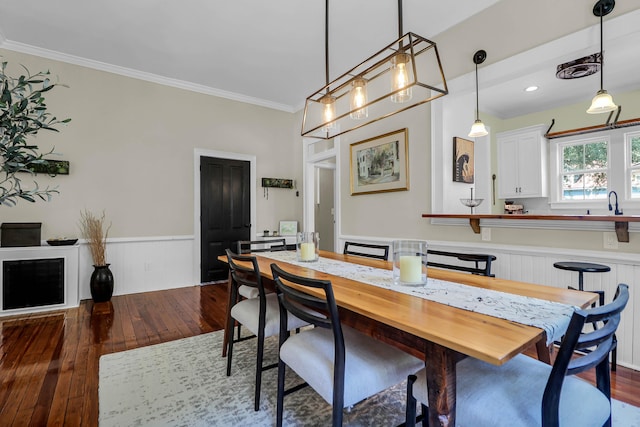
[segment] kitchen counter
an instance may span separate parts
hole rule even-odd
[[[640,215],[553,215],[521,214],[423,214],[422,218],[456,218],[469,219],[469,223],[474,232],[478,235],[481,231],[480,223],[480,219],[526,220],[545,220],[556,221],[560,220],[575,221],[590,221],[615,222],[615,231],[619,242],[629,242],[628,222],[640,222]]]

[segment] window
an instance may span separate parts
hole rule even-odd
[[[615,191],[625,207],[633,209],[640,209],[640,131],[638,126],[610,129],[597,132],[549,140],[550,148],[550,209],[571,209],[588,210],[593,214],[608,214],[608,205],[607,198],[610,191]]]
[[[607,197],[608,179],[608,139],[600,138],[601,139],[560,144],[562,156],[562,171],[560,175],[562,185],[561,200],[584,200],[603,199]]]
[[[629,186],[631,190],[631,199],[640,199],[640,132],[628,134],[626,136],[627,145],[626,145],[628,162],[627,167],[629,174]]]

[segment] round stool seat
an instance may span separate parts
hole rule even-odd
[[[583,291],[583,272],[589,272],[598,273],[607,272],[611,270],[609,266],[600,264],[584,262],[575,262],[568,261],[564,262],[557,262],[553,264],[555,268],[572,271],[577,271],[579,274],[579,290]]]
[[[554,262],[554,267],[565,270],[575,271],[582,272],[607,272],[611,270],[609,266],[600,264],[584,262]]]

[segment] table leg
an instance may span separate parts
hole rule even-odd
[[[447,348],[431,342],[427,342],[425,351],[426,371],[428,390],[429,426],[455,427],[456,392],[456,364],[460,357],[458,353]]]
[[[536,344],[537,355],[539,360],[550,365],[551,365],[551,353],[553,348],[553,344],[547,346],[545,337],[541,338]]]
[[[233,301],[232,300],[232,284],[231,273],[229,270],[227,289],[228,298],[227,302],[225,322],[224,331],[223,342],[222,357],[226,357],[228,340],[230,339],[229,334],[230,329],[231,331],[231,339],[233,339],[233,329],[229,328],[229,324],[232,322],[230,313]]]

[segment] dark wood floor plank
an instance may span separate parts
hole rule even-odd
[[[65,311],[62,326],[42,315],[30,315],[14,319],[0,320],[1,335],[0,348],[0,425],[97,426],[99,416],[98,397],[99,362],[100,355],[196,335],[222,329],[225,315],[226,284],[219,284],[113,297],[111,312],[95,311],[92,301],[82,301],[80,307]],[[640,407],[640,372],[618,367],[612,378],[612,394],[616,398]],[[593,375],[588,373],[584,377],[593,381]]]

